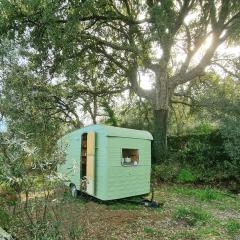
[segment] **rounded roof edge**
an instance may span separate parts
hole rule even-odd
[[[82,128],[76,129],[70,132],[65,134],[63,137],[64,137],[77,134],[78,133],[82,133],[86,131],[87,132],[92,130],[94,131],[102,129],[106,135],[106,136],[113,137],[118,137],[131,138],[140,139],[153,140],[152,134],[150,132],[143,130],[139,130],[127,128],[125,128],[110,126],[102,124],[92,124]]]
[[[89,127],[98,125],[96,126],[98,126],[106,131],[106,136],[113,137],[122,137],[131,138],[142,139],[153,140],[152,134],[150,132],[143,130],[138,130],[134,129],[117,127],[105,125],[103,124],[98,124],[94,125],[87,126]]]

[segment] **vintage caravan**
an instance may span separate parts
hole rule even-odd
[[[152,136],[149,132],[131,129],[115,127],[98,124],[88,126],[74,131],[66,135],[59,140],[59,144],[65,153],[65,160],[63,164],[59,165],[58,170],[59,174],[65,177],[66,183],[71,187],[72,191],[80,190],[90,195],[102,200],[111,200],[150,193],[151,152],[151,144]]]

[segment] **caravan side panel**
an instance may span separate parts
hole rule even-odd
[[[70,183],[74,183],[76,186],[78,190],[80,186],[80,152],[81,136],[79,131],[75,131],[75,132],[69,134],[65,136],[59,140],[59,144],[61,148],[65,153],[65,162],[61,165],[58,166],[58,173],[65,179],[65,183],[68,187]]]
[[[150,192],[150,184],[151,162],[151,141],[144,139],[139,139],[116,137],[108,137],[108,154],[107,177],[107,184],[106,186],[107,190],[107,194],[104,199],[107,200],[122,198],[139,195],[146,194]],[[121,162],[122,154],[122,148],[133,149],[139,149],[139,164],[136,166],[123,166]]]

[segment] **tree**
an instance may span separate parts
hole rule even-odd
[[[15,36],[23,42],[27,42],[31,47],[36,50],[35,59],[41,59],[41,65],[49,68],[53,72],[60,72],[66,75],[80,70],[82,61],[91,64],[92,60],[91,56],[94,55],[94,60],[100,59],[98,67],[108,66],[112,69],[112,73],[123,77],[131,86],[138,96],[149,99],[153,103],[154,117],[154,153],[156,161],[160,161],[165,155],[167,147],[167,127],[169,103],[173,95],[184,95],[184,91],[179,91],[179,86],[185,85],[200,76],[204,75],[212,60],[217,61],[217,48],[229,39],[238,39],[239,35],[238,25],[240,20],[240,12],[238,0],[160,0],[132,1],[128,0],[64,1],[55,1],[47,2],[36,0],[30,2],[25,0],[18,2],[3,0],[1,4],[1,33],[7,33],[9,37]],[[153,71],[155,78],[154,88],[150,90],[141,89],[138,79],[138,71],[147,69]]]
[[[100,63],[93,62],[81,69],[80,73],[74,78],[74,82],[70,82],[66,79],[66,89],[70,90],[71,94],[75,97],[77,102],[84,114],[88,113],[94,125],[98,122],[98,117],[111,117],[112,113],[110,105],[114,97],[119,96],[120,93],[129,88],[128,86],[124,86],[123,82],[122,77],[111,73],[108,68],[108,66],[102,66],[100,69],[98,66]],[[116,125],[116,122],[112,119],[113,120],[112,125]]]
[[[223,144],[225,153],[229,156],[229,160],[225,159],[222,163],[224,167],[224,172],[223,176],[234,179],[237,181],[236,189],[239,189],[240,178],[239,177],[240,166],[239,147],[240,142],[239,138],[240,134],[240,128],[238,122],[239,122],[240,114],[239,106],[240,102],[240,82],[235,79],[231,76],[226,76],[224,79],[219,76],[215,76],[213,80],[209,85],[208,89],[198,96],[198,101],[202,106],[204,110],[201,115],[206,116],[213,121],[217,123],[223,140]],[[235,76],[237,73],[235,71]]]
[[[147,131],[153,132],[153,123],[152,104],[146,99],[144,99],[140,98],[134,94],[129,95],[127,101],[125,100],[126,103],[121,106],[121,108],[118,106],[113,109],[115,113],[117,120],[118,124],[120,127],[124,127],[136,129],[149,130]]]

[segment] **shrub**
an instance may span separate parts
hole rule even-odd
[[[175,180],[177,175],[178,175],[179,169],[178,163],[169,161],[170,162],[165,162],[161,163],[158,165],[154,165],[152,168],[152,176],[153,180],[158,181],[173,181]]]
[[[240,127],[238,121],[240,120],[236,119],[226,119],[222,122],[220,130],[223,137],[223,144],[225,152],[227,153],[230,159],[226,159],[223,163],[224,168],[228,170],[229,174],[230,175],[237,178],[240,182],[239,174],[240,170],[240,147],[239,149],[240,141]]]
[[[223,130],[212,130],[212,132],[205,134],[196,134],[181,136],[172,136],[168,138],[169,154],[168,159],[159,167],[158,172],[164,175],[163,171],[171,172],[173,171],[169,171],[169,167],[176,166],[179,168],[175,171],[176,175],[171,174],[169,180],[176,179],[180,182],[209,182],[233,180],[239,187],[240,178],[239,180],[240,162],[238,147],[240,143],[239,140],[239,135],[240,131],[234,131],[232,127],[232,132],[225,129],[226,133],[223,133]],[[168,180],[167,175],[164,179]],[[228,131],[230,135],[227,135]]]
[[[186,169],[184,168],[180,170],[180,172],[177,177],[177,181],[180,182],[192,182],[196,181],[196,178],[189,169]]]
[[[209,168],[221,168],[223,162],[229,158],[225,152],[224,153],[223,141],[222,137],[219,131],[213,131],[212,133],[208,134],[180,136],[172,137],[169,138],[169,144],[170,156],[174,156],[174,159],[178,161],[183,164],[201,168],[205,170]]]
[[[4,194],[3,202],[4,202],[3,206],[11,205],[11,207],[5,209],[8,213],[10,217],[12,226],[9,230],[13,236],[18,236],[19,239],[24,239],[53,240],[60,239],[57,222],[57,216],[49,216],[51,211],[55,211],[56,206],[52,204],[52,190],[56,188],[58,184],[62,180],[55,171],[55,167],[62,158],[62,153],[55,146],[52,151],[45,155],[40,154],[41,152],[41,148],[33,147],[31,142],[28,142],[28,135],[23,134],[22,138],[17,138],[13,135],[7,134],[3,136],[0,135],[0,152],[4,157],[0,159],[0,181],[2,188],[2,195]],[[44,197],[39,197],[31,198],[31,194],[35,194],[37,190]],[[0,219],[7,219],[6,214],[1,214]],[[20,195],[25,198],[24,202],[20,202]]]
[[[6,229],[7,228],[9,227],[10,220],[10,216],[8,214],[4,209],[0,208],[0,226],[1,226]]]
[[[231,235],[240,234],[240,221],[235,219],[231,219],[227,222],[226,226],[227,230]]]
[[[194,226],[198,224],[205,224],[209,218],[210,217],[209,214],[200,208],[191,207],[179,206],[175,211],[173,216],[175,220],[184,222],[185,223],[191,226]]]
[[[32,239],[41,240],[58,240],[62,239],[61,236],[59,229],[59,224],[56,220],[55,223],[53,220],[52,222],[48,221],[40,221],[35,224],[30,226],[29,229],[32,233],[31,235]]]
[[[197,125],[192,129],[191,128],[188,132],[189,134],[202,135],[206,135],[210,134],[214,131],[214,127],[212,123],[205,119],[203,120]]]

